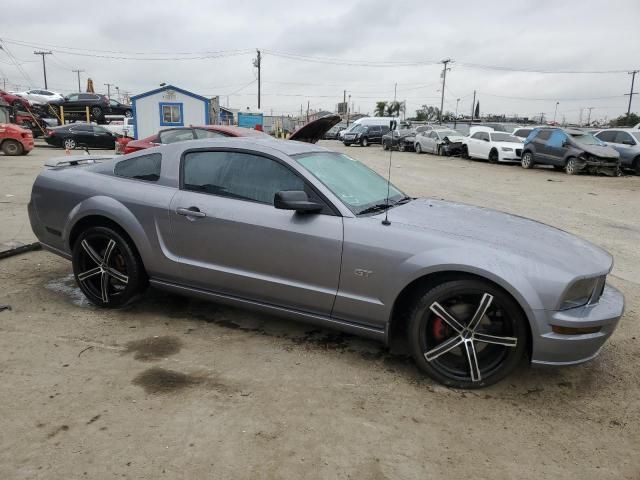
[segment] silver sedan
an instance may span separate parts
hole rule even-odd
[[[614,330],[623,312],[624,297],[605,280],[612,267],[612,256],[598,247],[565,232],[537,222],[483,208],[428,198],[411,198],[359,162],[347,156],[311,144],[267,139],[190,140],[111,159],[84,157],[53,163],[36,178],[28,208],[33,230],[45,249],[71,260],[78,285],[93,304],[107,308],[121,307],[141,296],[147,286],[257,310],[346,331],[385,342],[403,338],[418,367],[442,384],[463,388],[485,387],[507,376],[524,357],[537,364],[570,365],[594,358]]]

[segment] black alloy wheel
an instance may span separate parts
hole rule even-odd
[[[97,306],[109,308],[116,308],[124,306],[133,301],[143,292],[147,284],[146,274],[141,261],[129,241],[120,232],[108,227],[92,227],[80,234],[74,245],[72,261],[76,282],[90,302]]]
[[[457,280],[442,284],[425,293],[417,303],[410,317],[409,340],[413,357],[419,367],[433,379],[445,385],[457,388],[481,388],[492,384],[507,376],[525,356],[528,331],[522,311],[510,296],[490,283],[477,280]]]
[[[489,163],[494,164],[498,163],[499,159],[499,155],[497,151],[498,150],[492,150],[489,155]]]

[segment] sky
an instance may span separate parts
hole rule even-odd
[[[431,1],[325,0],[313,2],[271,1],[205,1],[201,0],[104,2],[33,0],[3,0],[0,34],[0,87],[5,80],[8,91],[44,87],[41,57],[33,54],[34,50],[52,51],[46,58],[49,88],[65,94],[77,91],[76,69],[80,69],[83,90],[88,76],[93,79],[97,91],[106,93],[106,82],[134,95],[166,83],[209,97],[220,94],[222,104],[241,109],[257,109],[257,71],[253,64],[258,48],[262,56],[262,110],[265,114],[292,115],[308,109],[334,111],[346,90],[356,112],[373,113],[376,101],[405,100],[409,117],[422,105],[440,107],[443,59],[452,59],[446,78],[444,111],[471,112],[474,89],[483,113],[552,117],[570,122],[585,121],[591,106],[591,120],[616,117],[627,112],[631,79],[629,71],[640,68],[640,3],[636,0],[591,0]],[[640,96],[634,98],[632,111],[640,112]],[[640,91],[640,73],[634,89]]]

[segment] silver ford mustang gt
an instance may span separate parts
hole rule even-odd
[[[49,166],[35,179],[29,209],[32,228],[44,248],[71,260],[78,285],[93,305],[119,308],[137,299],[149,284],[157,288],[293,318],[388,342],[404,338],[417,365],[435,380],[458,388],[475,388],[491,384],[507,376],[525,356],[538,364],[565,365],[587,361],[596,355],[621,318],[625,304],[622,294],[605,282],[613,264],[609,253],[568,233],[530,220],[482,208],[425,198],[410,198],[360,162],[312,144],[264,139],[194,140],[163,146],[116,158],[68,157],[74,161]]]

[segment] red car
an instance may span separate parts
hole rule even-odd
[[[9,93],[5,91],[0,89],[0,99],[4,100],[7,103],[16,108],[29,111],[30,105],[29,101],[17,95]]]
[[[126,154],[159,145],[188,140],[219,137],[270,137],[261,131],[235,126],[213,125],[206,126],[184,127],[180,127],[162,130],[156,134],[140,140],[132,140],[125,138],[119,138],[116,143],[116,153],[122,153]]]
[[[27,155],[34,147],[34,141],[31,131],[10,123],[10,107],[4,100],[0,99],[0,151],[9,156],[18,155]]]

